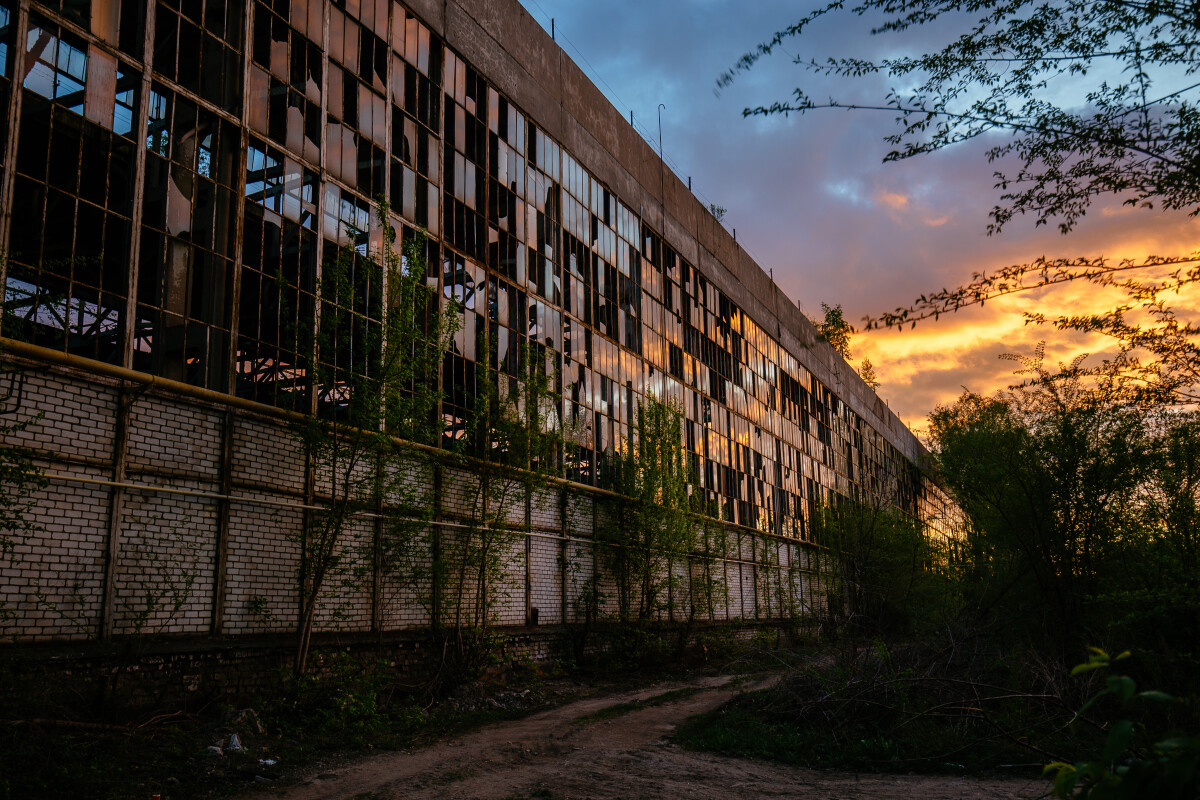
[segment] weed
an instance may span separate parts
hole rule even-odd
[[[795,671],[774,688],[744,693],[722,707],[691,719],[677,730],[674,739],[688,748],[775,760],[809,767],[886,772],[983,772],[1025,764],[1032,775],[1047,753],[1074,752],[1097,737],[1094,730],[1068,728],[1074,708],[1052,687],[1017,682],[1005,686],[996,662],[987,662],[993,670],[972,670],[968,664],[947,666],[934,651],[877,644],[860,650],[851,664],[831,659],[824,665]]]

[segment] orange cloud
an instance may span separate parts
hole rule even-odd
[[[1058,331],[1051,327],[1025,324],[1024,312],[1044,314],[1047,318],[1108,310],[1123,299],[1121,291],[1080,281],[1055,287],[998,298],[981,307],[974,307],[902,330],[862,332],[851,342],[856,364],[869,357],[881,383],[880,394],[911,429],[924,429],[926,415],[940,404],[953,402],[965,389],[986,395],[1020,381],[1018,363],[998,358],[1001,354],[1032,355],[1039,342],[1045,341],[1045,361],[1048,367],[1067,363],[1084,354],[1099,359],[1112,351],[1113,342],[1102,335]],[[1191,287],[1168,300],[1185,317],[1200,318],[1200,287]]]

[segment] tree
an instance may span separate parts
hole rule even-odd
[[[25,447],[7,444],[0,446],[0,565],[12,557],[18,540],[41,531],[41,527],[31,512],[37,491],[45,487],[47,482],[40,468],[35,464],[33,452]],[[14,416],[21,411],[24,374],[19,368],[7,367],[0,375],[4,387],[0,392],[0,418]],[[40,418],[40,413],[36,416],[10,421],[0,421],[0,440],[7,442],[27,429]],[[12,618],[12,612],[0,600],[0,626]]]
[[[1185,404],[1200,401],[1200,326],[1182,317],[1167,300],[1200,279],[1200,263],[1194,258],[1163,258],[1151,256],[1112,263],[1105,258],[1040,260],[1011,266],[989,273],[976,273],[966,285],[921,296],[912,305],[866,320],[868,328],[909,326],[974,305],[981,305],[995,297],[1073,281],[1082,281],[1123,292],[1125,299],[1113,307],[1096,311],[1051,317],[1038,313],[1025,313],[1026,323],[1050,326],[1057,330],[1104,334],[1113,342],[1108,354],[1085,370],[1095,376],[1107,376],[1119,384],[1127,401],[1157,404]],[[1140,270],[1170,271],[1164,277],[1126,277]]]
[[[672,565],[687,562],[695,547],[697,523],[690,511],[691,461],[683,445],[682,408],[651,397],[638,405],[631,437],[611,456],[609,488],[621,496],[605,502],[607,523],[597,532],[605,562],[616,583],[618,612],[622,621],[647,621],[662,611],[673,611],[675,582]],[[718,590],[701,592],[709,601]]]
[[[866,385],[873,390],[877,390],[881,384],[877,377],[873,364],[869,359],[864,358],[859,371],[860,376]]]
[[[1045,634],[1060,646],[1119,632],[1126,643],[1141,642],[1166,654],[1193,651],[1200,634],[1200,605],[1193,568],[1200,520],[1197,504],[1195,417],[1172,408],[1121,403],[1122,388],[1081,370],[1079,359],[1054,371],[1042,364],[1040,351],[1035,358],[1022,359],[1025,384],[987,397],[968,393],[951,405],[939,407],[930,417],[931,446],[938,469],[969,520],[960,556],[972,605],[979,620],[1017,619],[1029,635]],[[1062,619],[1073,621],[1069,632],[1061,626]]]
[[[853,328],[844,318],[841,304],[831,307],[822,301],[821,306],[825,320],[813,322],[821,339],[829,343],[842,358],[849,360],[851,356],[850,345],[850,337],[853,332]]]
[[[866,497],[858,499],[842,498],[820,508],[813,520],[814,538],[824,549],[818,557],[820,584],[825,594],[824,607],[825,619],[834,629],[852,637],[908,630],[919,616],[918,607],[928,599],[939,579],[932,544],[920,520],[897,509],[882,497]]]
[[[370,253],[347,243],[322,269],[320,318],[309,361],[319,414],[296,423],[296,433],[314,474],[319,509],[306,511],[299,571],[300,611],[294,667],[297,674],[305,671],[315,621],[332,578],[353,584],[355,568],[375,572],[407,562],[404,553],[427,527],[431,507],[424,482],[412,478],[425,456],[407,443],[434,444],[438,429],[436,410],[441,396],[436,376],[456,322],[451,306],[440,310],[437,293],[426,284],[425,238],[421,233],[404,238],[398,251],[395,246],[396,232],[389,223],[386,204],[376,213],[384,235],[381,252]],[[351,242],[366,242],[366,231],[348,230]],[[380,522],[371,532],[363,533],[372,517]]]
[[[515,523],[513,518],[561,473],[564,441],[561,394],[553,352],[531,345],[500,360],[495,343],[485,333],[476,351],[483,355],[476,364],[469,419],[450,451],[450,464],[456,467],[454,477],[465,484],[460,493],[471,513],[455,531],[441,533],[436,564],[441,622],[452,630],[462,667],[469,670],[478,665],[471,660],[488,644],[485,636],[494,619],[499,602],[508,596],[503,585],[506,571],[514,562],[512,548],[524,537],[525,516]]]
[[[803,113],[836,108],[894,113],[897,123],[886,162],[926,154],[985,134],[1005,138],[987,151],[1001,197],[992,211],[989,232],[998,232],[1016,216],[1032,215],[1037,225],[1055,221],[1063,233],[1069,232],[1097,198],[1114,197],[1129,205],[1200,212],[1200,84],[1191,79],[1200,65],[1200,31],[1192,5],[1169,1],[1146,3],[1128,0],[1065,0],[1051,4],[986,0],[966,6],[922,0],[865,0],[850,8],[836,0],[785,28],[747,54],[717,80],[723,86],[785,43],[829,18],[847,14],[872,18],[875,35],[919,30],[923,40],[943,35],[942,46],[920,55],[871,59],[843,56],[798,61],[814,77],[887,79],[904,88],[892,88],[878,104],[818,100],[800,87],[789,101],[747,109],[746,115]],[[1198,256],[1152,255],[1117,262],[1102,258],[1047,258],[976,274],[961,287],[919,296],[912,304],[866,320],[868,329],[913,324],[999,296],[1074,280],[1122,290],[1128,300],[1099,312],[1053,317],[1028,313],[1026,321],[1065,330],[1108,335],[1116,351],[1089,371],[1119,376],[1136,401],[1192,402],[1200,398],[1199,327],[1181,318],[1165,298],[1200,279]]]
[[[14,539],[38,532],[41,528],[30,514],[34,500],[33,493],[46,486],[46,479],[33,460],[33,453],[25,447],[6,445],[0,448],[0,560],[9,557],[13,551]],[[19,369],[10,367],[0,374],[0,383],[6,384],[0,391],[0,417],[15,415],[21,410],[24,375]],[[0,422],[0,439],[7,441],[26,430],[40,418],[40,414],[21,420]]]
[[[895,34],[918,29],[923,42],[941,37],[943,45],[922,55],[867,58],[840,56],[796,61],[812,75],[851,79],[883,77],[896,83],[878,104],[816,99],[800,86],[789,100],[744,110],[746,115],[805,113],[836,108],[880,111],[896,115],[898,130],[886,140],[895,147],[884,160],[897,160],[935,151],[985,134],[1002,133],[1009,138],[988,151],[989,161],[1001,164],[995,175],[1002,202],[993,209],[990,230],[999,230],[1016,215],[1032,214],[1039,225],[1055,219],[1064,232],[1070,230],[1097,197],[1118,194],[1128,203],[1195,212],[1200,202],[1200,85],[1191,78],[1200,62],[1200,29],[1191,3],[1126,0],[1064,0],[1054,3],[990,0],[967,4],[917,0],[863,0],[851,7],[833,0],[757,46],[717,80],[722,87],[789,40],[803,36],[827,18],[848,14],[871,18],[873,34]]]

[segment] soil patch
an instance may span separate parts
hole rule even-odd
[[[944,800],[967,798],[1036,798],[1047,789],[1044,781],[928,776],[865,775],[807,770],[780,764],[685,751],[668,739],[674,728],[688,717],[714,709],[735,696],[740,689],[729,676],[704,676],[578,701],[522,719],[495,724],[459,737],[413,751],[384,754],[316,774],[291,787],[263,786],[263,790],[243,796],[248,800],[268,794],[293,800],[406,800],[447,797],[484,800],[607,798],[654,798],[658,800],[753,798],[856,798]],[[743,688],[760,689],[767,684],[761,680]]]

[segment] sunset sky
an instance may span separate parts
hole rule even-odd
[[[842,17],[826,22],[717,93],[716,78],[754,45],[800,17],[810,5],[779,0],[701,0],[649,3],[632,0],[521,0],[530,13],[548,30],[553,16],[558,42],[622,113],[656,144],[658,103],[663,103],[662,140],[668,164],[685,180],[690,176],[700,201],[726,208],[725,224],[764,269],[773,269],[776,282],[811,316],[821,316],[820,302],[842,305],[849,320],[860,327],[862,318],[908,304],[919,294],[964,283],[974,271],[1027,262],[1038,257],[1184,255],[1200,249],[1200,221],[1185,215],[1126,208],[1116,201],[1094,208],[1069,236],[1018,218],[997,236],[987,236],[988,211],[1000,200],[984,152],[1000,140],[975,140],[935,154],[888,165],[881,161],[890,148],[882,139],[894,130],[892,113],[822,110],[803,116],[743,119],[742,108],[786,99],[801,82],[813,97],[879,102],[889,86],[884,78],[821,86],[790,59],[850,55],[865,57],[921,52],[940,45],[946,31],[922,30],[916,36],[870,35],[868,22]],[[1015,363],[999,359],[1001,353],[1031,354],[1039,340],[1047,339],[1047,360],[1055,363],[1103,348],[1103,341],[1068,340],[1053,330],[1024,327],[1020,311],[1056,312],[1094,307],[1099,299],[1088,286],[1080,285],[1014,296],[901,332],[860,333],[852,340],[853,364],[870,357],[882,383],[880,393],[909,425],[919,430],[935,404],[952,400],[965,388],[984,393],[1010,384]]]

